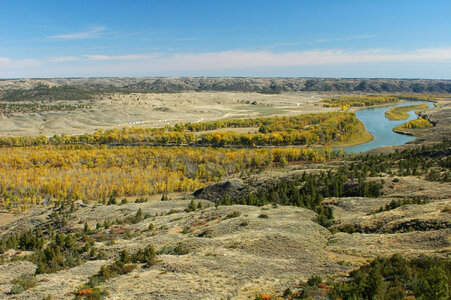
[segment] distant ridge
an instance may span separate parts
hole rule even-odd
[[[113,91],[144,92],[159,92],[168,93],[188,91],[225,91],[271,93],[308,91],[327,92],[396,93],[451,93],[451,80],[405,79],[377,79],[313,78],[269,78],[239,77],[114,77],[107,77],[103,78],[62,78],[40,79],[13,79],[0,81],[0,90],[29,89],[45,86],[51,87],[56,86],[74,86],[103,89]]]

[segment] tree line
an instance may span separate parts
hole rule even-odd
[[[406,149],[401,151],[397,150],[393,153],[376,155],[359,155],[352,158],[354,162],[348,168],[352,171],[358,173],[372,174],[374,176],[380,173],[385,173],[390,175],[405,176],[423,176],[427,180],[449,182],[451,179],[451,161],[450,156],[451,152],[450,148],[451,142],[446,140],[441,143],[431,146],[424,146],[412,149]],[[344,165],[342,168],[346,168]]]
[[[411,120],[401,125],[395,127],[395,128],[392,130],[396,132],[401,131],[405,129],[410,129],[423,128],[432,127],[435,125],[429,121],[429,120],[425,118],[420,117],[414,120]]]
[[[322,102],[327,104],[322,105],[325,107],[341,107],[345,109],[351,107],[364,107],[385,104],[396,103],[400,101],[400,97],[391,95],[368,95],[364,96],[342,96],[322,99]]]
[[[85,105],[79,104],[74,105],[70,104],[52,104],[30,103],[0,103],[0,113],[6,114],[17,113],[37,113],[51,111],[73,111],[86,108],[91,108]]]
[[[389,258],[378,258],[372,261],[371,263],[351,272],[349,281],[334,284],[334,288],[330,295],[332,299],[403,299],[410,297],[417,299],[446,300],[450,298],[451,263],[449,259],[436,258],[428,257],[423,255],[417,258],[408,259],[399,254],[396,254]]]
[[[327,98],[322,99],[323,105],[325,107],[340,107],[344,109],[351,107],[365,107],[377,105],[388,104],[396,103],[402,100],[419,101],[439,101],[450,97],[450,94],[400,94],[396,95],[373,95],[351,96],[342,96]]]
[[[220,146],[229,145],[250,147],[254,146],[275,145],[308,145],[349,142],[362,136],[366,132],[363,124],[351,113],[336,113],[311,114],[288,117],[273,117],[249,119],[237,119],[195,123],[182,123],[161,128],[128,128],[104,130],[99,128],[95,133],[73,136],[62,134],[48,138],[44,136],[0,137],[0,147],[17,147],[47,145],[87,144],[98,144],[129,145],[139,144],[162,145],[201,145]],[[245,133],[227,132],[226,128],[246,128],[255,126],[260,131],[256,133]],[[212,131],[218,129],[225,129],[221,132]],[[193,132],[202,132],[202,134],[193,134]]]
[[[227,195],[218,203],[221,205],[229,205],[236,204],[262,206],[270,203],[302,207],[315,211],[318,215],[317,222],[326,227],[330,227],[333,223],[333,211],[331,207],[322,205],[323,199],[327,197],[349,197],[353,196],[370,197],[378,197],[382,194],[380,191],[384,184],[379,181],[367,181],[365,176],[361,174],[357,177],[351,172],[342,169],[337,172],[333,171],[323,172],[316,174],[304,172],[302,175],[290,180],[284,180],[271,187],[267,188],[256,193],[250,193],[246,196],[238,199],[230,199]]]
[[[83,145],[65,145],[63,146],[46,146],[0,149],[0,207],[9,210],[24,210],[35,205],[52,205],[54,201],[83,199],[106,202],[105,198],[124,196],[157,194],[174,192],[193,191],[207,184],[244,171],[261,170],[273,165],[285,164],[291,161],[323,162],[342,156],[341,152],[324,149],[320,150],[292,148],[274,149],[239,149],[184,147],[154,147],[138,146],[132,147],[124,146],[114,147]]]

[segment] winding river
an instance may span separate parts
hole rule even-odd
[[[385,112],[391,108],[397,106],[402,106],[425,103],[431,108],[435,107],[431,102],[409,101],[394,105],[381,107],[362,109],[356,112],[356,117],[361,120],[369,132],[373,135],[374,139],[367,143],[353,146],[343,147],[341,149],[348,153],[353,153],[364,152],[371,149],[383,146],[401,145],[414,139],[417,137],[401,134],[399,134],[392,131],[394,127],[400,125],[417,118],[415,111],[409,111],[409,117],[407,120],[395,121],[388,120],[385,116]]]

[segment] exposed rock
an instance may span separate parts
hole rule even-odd
[[[173,112],[174,110],[168,107],[162,106],[158,106],[160,107],[157,107],[153,109],[154,111],[165,112]]]
[[[223,199],[227,196],[231,199],[237,199],[245,195],[247,190],[250,188],[246,187],[240,179],[232,179],[224,181],[202,188],[194,192],[193,194],[196,198],[201,199],[207,199],[216,203]]]

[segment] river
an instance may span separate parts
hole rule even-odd
[[[374,139],[367,143],[358,145],[339,148],[348,153],[353,153],[364,152],[374,148],[384,146],[401,145],[406,143],[415,139],[416,137],[393,132],[393,128],[409,121],[418,118],[414,111],[409,111],[409,117],[407,120],[395,121],[388,120],[385,116],[385,112],[391,108],[397,106],[402,106],[426,103],[431,109],[435,106],[430,102],[410,101],[408,102],[404,102],[395,105],[362,109],[356,112],[356,117],[363,122],[368,131],[372,134]]]

